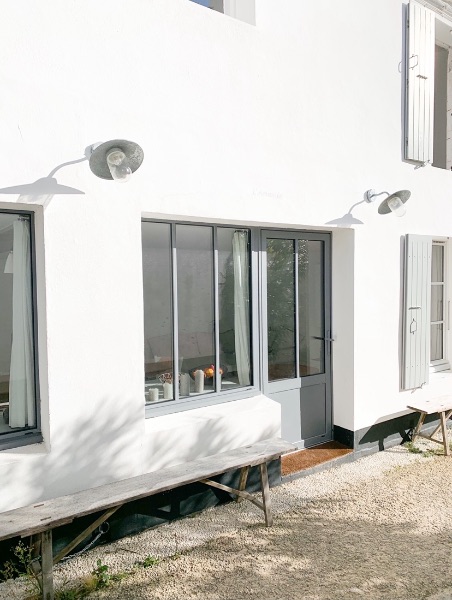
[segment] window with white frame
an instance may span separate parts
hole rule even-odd
[[[429,370],[437,371],[449,369],[447,354],[447,309],[448,304],[447,289],[447,245],[445,241],[434,240],[429,236],[410,235],[406,237],[405,256],[405,276],[403,318],[403,366],[402,389],[418,388],[429,381]]]
[[[445,3],[441,10],[436,3],[425,0],[409,0],[407,26],[406,99],[405,137],[405,159],[423,164],[430,163],[434,166],[450,170],[452,166],[452,140],[449,141],[447,131],[451,129],[447,120],[451,120],[452,98],[452,38],[451,34],[452,24],[452,6]]]
[[[178,403],[230,393],[253,384],[252,358],[250,230],[230,227],[142,221],[142,236],[144,300],[145,371],[145,398],[147,404]]]
[[[32,248],[32,218],[30,214],[0,211],[0,448],[12,447],[36,440],[39,422],[36,394],[37,393],[34,344],[35,334],[34,330]]]
[[[255,25],[255,0],[190,0],[197,4],[240,20],[252,25]]]

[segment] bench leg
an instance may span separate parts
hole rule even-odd
[[[265,522],[267,527],[273,526],[273,518],[271,512],[271,504],[269,488],[267,466],[265,462],[260,465],[260,476],[262,492],[263,503],[263,507],[265,518]]]
[[[419,434],[427,413],[421,412],[418,422],[412,435],[412,442],[414,442],[416,438]]]
[[[245,490],[249,471],[249,466],[248,466],[241,468],[240,475],[239,486],[238,490],[243,492]],[[242,502],[244,498],[238,495],[237,494],[236,501],[237,503]]]
[[[440,414],[441,426],[445,455],[448,456],[450,455],[450,451],[448,441],[447,433],[446,416],[445,412],[441,412]]]
[[[43,600],[54,600],[53,575],[53,566],[52,543],[52,530],[47,530],[41,534],[41,557],[42,579],[42,592]]]

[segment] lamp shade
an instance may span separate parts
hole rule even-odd
[[[103,179],[112,180],[113,178],[107,160],[108,155],[114,150],[118,150],[123,152],[132,173],[139,168],[143,161],[144,157],[144,153],[141,147],[137,144],[131,141],[116,139],[101,144],[93,148],[92,152],[89,159],[89,165],[92,172],[97,176]]]
[[[401,190],[392,194],[385,199],[380,205],[378,209],[378,213],[383,215],[384,214],[388,214],[392,212],[389,202],[390,204],[395,198],[399,198],[402,204],[405,204],[411,196],[411,192],[407,190]]]

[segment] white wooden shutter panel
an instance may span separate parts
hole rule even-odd
[[[430,361],[430,317],[431,295],[431,272],[432,238],[427,236],[407,235],[405,251],[405,279],[404,302],[404,351],[402,389],[410,389],[418,387],[428,382],[428,377]]]
[[[435,14],[413,0],[410,0],[407,36],[408,45],[407,52],[407,88],[406,97],[407,101],[405,153],[405,158],[413,161],[426,162],[433,160],[433,130],[434,96],[435,44]]]

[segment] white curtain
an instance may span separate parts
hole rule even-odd
[[[33,427],[36,423],[34,394],[33,343],[32,318],[31,268],[30,245],[30,235],[29,222],[20,217],[13,225],[13,313],[11,358],[9,392],[9,425],[13,428]]]
[[[235,336],[235,347],[237,370],[239,382],[242,386],[250,385],[250,331],[249,322],[250,318],[249,309],[249,271],[248,242],[248,232],[244,231],[234,231],[232,243],[233,255],[234,277],[234,314]]]

